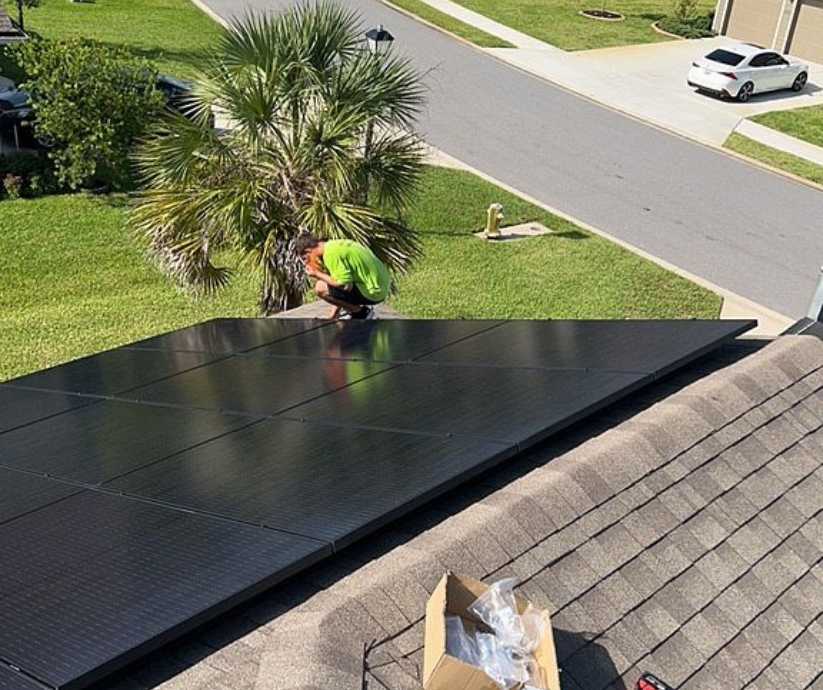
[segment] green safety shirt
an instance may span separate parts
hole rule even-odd
[[[325,246],[322,260],[331,278],[340,285],[355,285],[363,296],[376,302],[380,302],[386,299],[389,294],[391,282],[389,271],[383,262],[367,247],[351,240],[330,240],[325,242]]]

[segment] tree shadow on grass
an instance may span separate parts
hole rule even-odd
[[[187,73],[190,74],[200,69],[207,63],[209,54],[207,50],[203,49],[197,50],[168,50],[160,48],[148,48],[139,46],[116,44],[110,44],[123,48],[137,58],[145,59],[155,64],[162,63],[178,63],[185,66]]]
[[[578,230],[567,230],[565,231],[560,231],[551,233],[550,237],[566,239],[573,240],[585,240],[590,239],[591,236],[588,234]]]

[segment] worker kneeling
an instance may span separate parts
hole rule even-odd
[[[389,295],[391,283],[389,271],[383,262],[366,246],[351,240],[321,240],[310,234],[299,236],[296,242],[296,251],[304,262],[308,275],[316,280],[315,291],[318,297],[335,307],[330,318],[373,319],[373,306],[384,301]]]

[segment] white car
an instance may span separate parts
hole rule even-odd
[[[778,53],[747,44],[738,44],[723,48],[719,48],[694,62],[688,76],[688,85],[718,95],[724,98],[735,98],[741,102],[746,102],[755,94],[784,89],[800,91],[807,85],[809,70],[808,65],[798,62],[793,62]]]

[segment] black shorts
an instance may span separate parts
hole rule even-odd
[[[328,286],[329,296],[338,301],[355,306],[368,306],[380,303],[363,296],[356,285],[352,285],[351,289],[349,290],[332,286]]]

